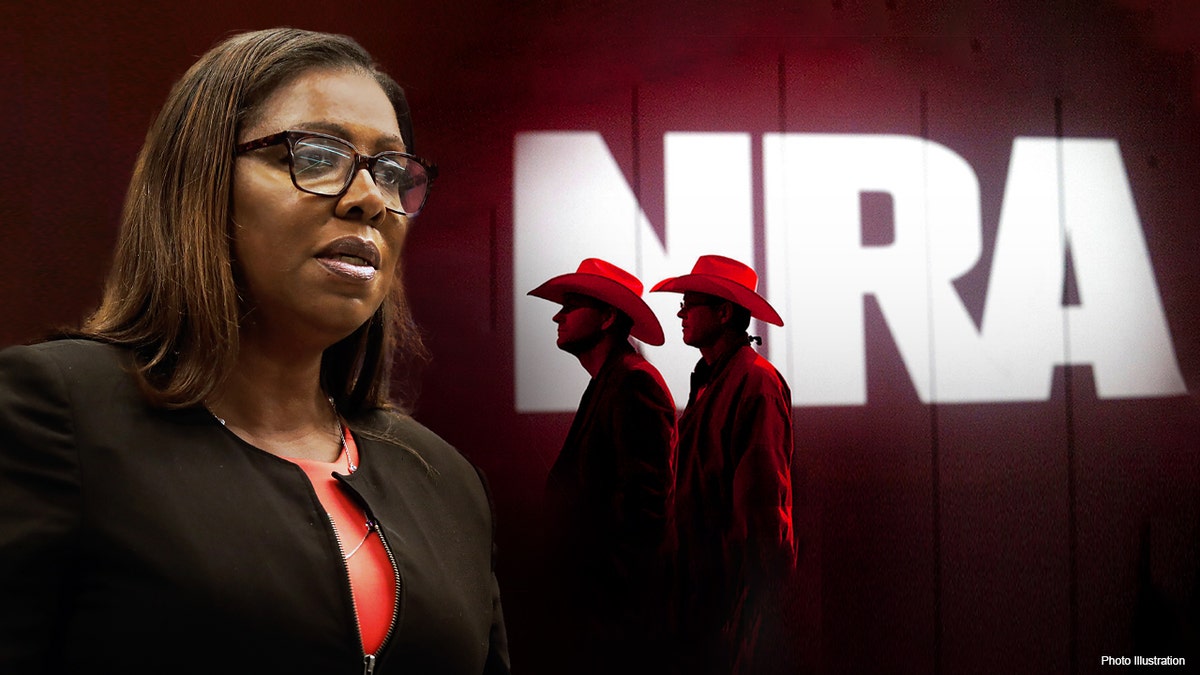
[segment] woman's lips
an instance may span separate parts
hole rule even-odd
[[[336,275],[355,280],[368,281],[374,278],[377,273],[376,269],[361,259],[351,256],[342,256],[338,257],[318,257],[317,260],[328,270]]]
[[[336,239],[319,252],[315,257],[325,268],[335,275],[352,280],[369,281],[377,274],[381,256],[377,247],[373,242],[358,237],[349,236]]]

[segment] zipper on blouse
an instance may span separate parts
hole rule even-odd
[[[376,525],[375,530],[385,551],[393,572],[395,587],[393,606],[388,629],[378,651],[381,652],[393,636],[397,627],[402,587],[402,581],[398,565],[391,548],[378,521],[372,518]],[[371,656],[370,669],[374,669],[374,656]]]
[[[388,629],[376,653],[381,653],[394,634],[397,626],[402,584],[399,569],[392,550],[384,535],[382,527],[372,513],[364,505],[364,510],[378,535],[392,569],[395,586],[394,600]],[[374,671],[377,655],[367,653],[363,642],[361,620],[353,595],[349,569],[340,535],[331,515],[327,514],[335,538],[342,561],[342,568],[345,574],[346,588],[349,593],[360,647],[364,655],[364,675],[371,675]],[[346,476],[334,473],[335,477],[345,486],[363,503],[362,498],[346,480]]]
[[[350,597],[350,603],[354,619],[356,631],[359,641],[360,650],[367,656],[362,636],[362,630],[361,619],[359,615],[357,605],[354,598],[350,574],[343,544],[332,515],[327,513],[327,517],[330,523],[337,545],[341,565],[346,583],[346,588]],[[373,671],[373,662],[371,668]]]

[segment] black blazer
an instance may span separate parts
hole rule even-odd
[[[642,559],[659,555],[666,535],[674,482],[676,428],[674,399],[658,371],[628,344],[616,346],[586,389],[567,436],[547,479],[547,501],[556,522],[554,533],[587,570],[582,570],[593,587],[599,577],[627,587],[629,566]],[[594,589],[606,597],[617,589]]]
[[[88,341],[66,340],[0,350],[0,673],[206,673],[364,673],[364,659],[344,565],[331,525],[302,469],[242,441],[201,408],[170,411],[148,407],[127,371],[129,355],[118,348]],[[345,481],[379,522],[401,578],[397,627],[376,661],[374,673],[455,674],[508,673],[507,645],[492,556],[493,522],[485,487],[473,466],[436,435],[407,416],[375,410],[349,422],[360,450],[360,469]]]

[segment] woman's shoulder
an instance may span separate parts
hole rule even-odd
[[[362,437],[391,446],[414,457],[433,475],[469,473],[475,474],[475,468],[458,450],[436,433],[407,414],[395,409],[376,408],[352,419],[351,426],[357,437]]]
[[[23,377],[38,378],[52,377],[61,380],[65,385],[116,379],[127,379],[125,364],[128,358],[126,350],[109,344],[87,339],[57,339],[28,345],[11,346],[0,350],[0,366],[9,378]]]
[[[120,348],[89,340],[54,340],[35,344],[9,347],[0,351],[0,427],[13,438],[24,437],[31,446],[47,447],[56,438],[63,440],[63,434],[73,435],[74,443],[91,434],[109,434],[114,428],[127,427],[133,412],[143,408],[139,393],[127,369],[128,354]]]
[[[29,344],[8,346],[0,350],[2,354],[30,358],[45,358],[67,363],[93,364],[99,361],[109,361],[115,364],[126,350],[120,347],[101,341],[84,338],[55,338]]]

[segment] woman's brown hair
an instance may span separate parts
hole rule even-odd
[[[271,93],[302,72],[316,68],[349,68],[371,73],[392,102],[407,150],[414,152],[409,108],[403,90],[376,66],[369,54],[349,37],[284,28],[232,35],[202,56],[173,87],[138,156],[126,199],[113,263],[99,308],[86,320],[81,331],[84,336],[130,348],[135,353],[137,382],[152,405],[174,408],[198,405],[223,383],[238,356],[240,305],[231,252],[230,208],[235,146],[241,129]],[[371,408],[407,403],[419,367],[427,360],[427,351],[413,320],[398,277],[388,298],[366,324],[325,351],[321,371],[322,385],[342,413],[350,415]],[[392,392],[394,371],[406,388]]]

